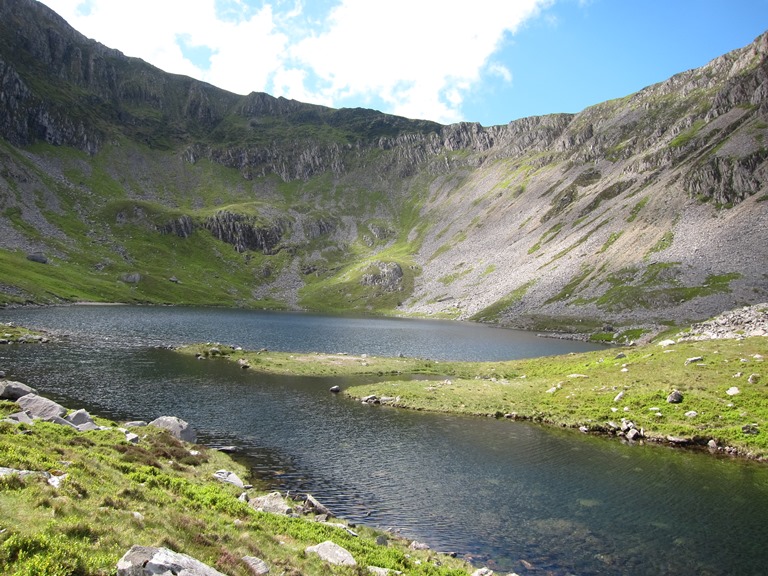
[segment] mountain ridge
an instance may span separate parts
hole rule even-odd
[[[6,303],[79,299],[220,304],[431,316],[489,321],[529,328],[598,331],[606,324],[640,325],[701,319],[733,307],[768,300],[766,231],[768,166],[768,33],[744,47],[626,97],[594,105],[579,113],[529,117],[491,128],[468,122],[444,126],[363,109],[332,109],[257,93],[239,96],[189,78],[172,75],[85,38],[35,0],[0,0],[0,191],[1,269],[25,271],[19,279],[4,273],[0,293]],[[21,253],[44,252],[50,257],[48,271],[21,258]],[[139,281],[125,285],[126,274]]]

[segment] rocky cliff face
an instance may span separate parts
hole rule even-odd
[[[0,192],[0,227],[8,249],[24,246],[74,259],[84,242],[99,242],[107,250],[93,267],[101,272],[125,260],[133,266],[146,257],[131,247],[137,235],[158,234],[192,245],[201,230],[244,256],[255,283],[250,298],[266,297],[296,305],[379,310],[378,293],[408,289],[397,300],[400,311],[537,326],[539,316],[557,319],[593,318],[634,321],[673,318],[695,319],[768,296],[768,278],[759,263],[768,259],[764,219],[768,214],[768,34],[750,45],[627,97],[593,106],[581,112],[520,119],[503,126],[484,127],[472,122],[445,126],[358,109],[336,110],[256,93],[241,97],[188,78],[171,75],[85,38],[47,8],[32,0],[0,0]],[[104,216],[136,204],[150,225],[138,228],[134,218],[115,230]],[[55,146],[40,153],[25,148],[38,141]],[[81,156],[55,152],[66,149],[80,150]],[[226,260],[218,247],[213,262]],[[233,262],[220,275],[232,274]]]

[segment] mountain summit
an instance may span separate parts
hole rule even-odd
[[[518,327],[595,331],[606,325],[636,325],[701,319],[734,307],[768,300],[768,147],[768,33],[750,45],[626,97],[593,106],[579,113],[526,118],[490,128],[469,122],[445,126],[361,109],[333,109],[258,93],[240,96],[186,77],[169,74],[82,36],[51,10],[33,0],[0,0],[0,302],[110,301],[201,304],[418,315],[497,322]]]

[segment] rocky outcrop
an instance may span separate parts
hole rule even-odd
[[[383,262],[379,261],[374,263],[369,267],[369,271],[363,275],[360,282],[364,286],[371,286],[378,287],[387,292],[395,292],[402,291],[403,271],[400,265],[396,262]]]
[[[0,383],[0,399],[15,401],[24,396],[30,394],[37,394],[37,390],[21,382],[9,380],[2,380]]]
[[[262,223],[255,217],[222,210],[217,212],[204,221],[203,226],[213,234],[216,238],[233,246],[239,252],[244,252],[248,250],[258,250],[266,254],[271,254],[275,252],[285,233],[289,228],[288,222],[280,218],[268,223]]]

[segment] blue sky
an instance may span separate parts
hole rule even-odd
[[[412,118],[423,118],[445,123],[474,120],[484,125],[504,124],[521,117],[559,112],[577,112],[595,103],[629,94],[682,71],[703,65],[723,53],[746,45],[768,29],[768,0],[394,0],[42,0],[78,30],[104,44],[143,59],[168,72],[186,74],[242,95],[254,91],[335,107],[367,107]]]

